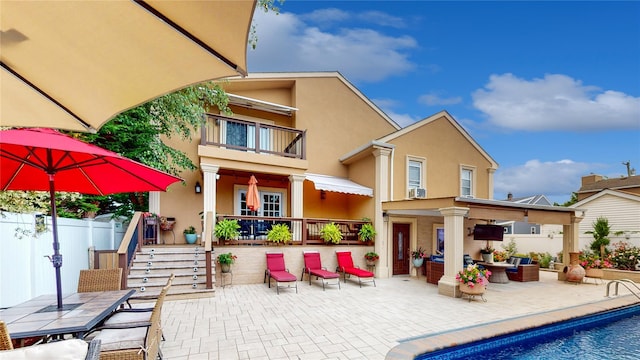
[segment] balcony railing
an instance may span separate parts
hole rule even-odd
[[[295,245],[316,245],[324,244],[324,240],[320,236],[320,231],[323,226],[328,223],[334,222],[341,230],[343,237],[339,245],[371,245],[371,243],[359,241],[358,236],[358,232],[364,222],[353,220],[327,219],[294,218],[276,217],[237,216],[219,216],[216,221],[227,219],[237,219],[240,226],[240,235],[238,239],[226,241],[220,240],[220,245],[268,245],[267,234],[273,224],[286,224],[289,228],[292,234],[292,240],[290,244]]]
[[[305,131],[297,129],[231,118],[219,115],[206,114],[206,124],[202,127],[201,145],[211,145],[229,149],[248,152],[263,153],[292,158],[305,159],[306,155]]]

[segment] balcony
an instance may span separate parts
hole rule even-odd
[[[202,129],[201,140],[201,145],[211,146],[238,151],[266,154],[296,159],[306,159],[306,140],[305,131],[297,129],[237,119],[219,115],[207,114],[206,122]]]

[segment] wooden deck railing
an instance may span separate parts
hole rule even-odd
[[[278,156],[301,159],[306,159],[305,131],[297,129],[237,119],[219,115],[206,114],[206,124],[202,128],[201,145],[216,146],[223,148],[241,151],[272,154]]]
[[[341,230],[343,237],[342,241],[337,245],[372,245],[368,242],[363,242],[358,240],[358,232],[360,228],[365,222],[358,220],[330,219],[296,218],[282,217],[267,217],[226,215],[217,217],[217,221],[224,219],[237,219],[240,226],[241,226],[239,239],[220,241],[220,245],[266,245],[271,243],[267,240],[266,234],[273,224],[286,224],[291,231],[292,235],[291,245],[307,245],[324,244],[324,240],[320,238],[320,231],[323,225],[329,223],[334,222]]]

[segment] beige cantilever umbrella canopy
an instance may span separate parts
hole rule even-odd
[[[256,0],[189,1],[121,0],[99,1],[28,1],[0,0],[0,60],[1,64],[0,93],[0,126],[47,127],[79,131],[94,131],[117,114],[154,98],[195,83],[232,76],[246,75],[246,56],[248,36]]]

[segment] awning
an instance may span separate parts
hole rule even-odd
[[[343,193],[360,195],[373,197],[373,189],[366,187],[344,178],[336,177],[327,175],[323,175],[306,173],[306,180],[312,181],[317,190],[322,190]]]
[[[240,106],[247,108],[254,109],[288,116],[292,116],[293,112],[299,110],[296,108],[287,106],[247,97],[242,96],[230,93],[226,93],[229,100],[229,104]]]

